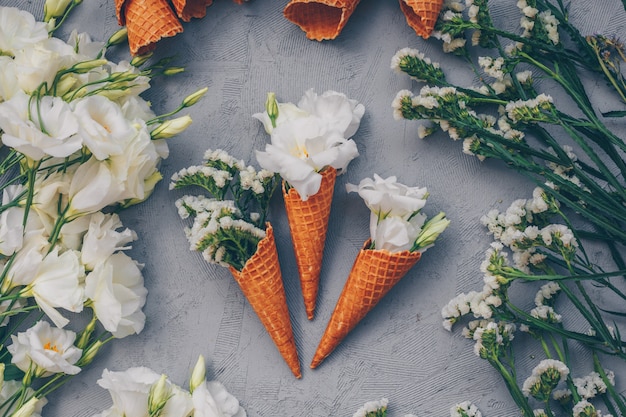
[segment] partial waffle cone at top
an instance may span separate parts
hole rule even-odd
[[[142,55],[154,50],[158,41],[163,38],[167,37],[171,37],[183,31],[182,25],[170,7],[166,0],[116,0],[116,11],[119,24],[127,27],[128,35],[128,39],[131,55]]]
[[[307,317],[313,320],[319,285],[319,280],[326,237],[337,171],[332,167],[328,167],[321,172],[322,178],[320,189],[315,195],[310,196],[306,201],[302,201],[298,192],[293,187],[287,191],[283,185],[283,196],[295,255],[300,277],[301,286]]]
[[[268,222],[266,230],[266,237],[259,242],[256,252],[245,264],[241,272],[232,267],[228,268],[239,285],[243,293],[254,310],[292,372],[297,378],[301,378],[301,371],[290,319],[272,227]]]
[[[421,253],[408,251],[394,252],[383,250],[366,249],[370,244],[369,239],[358,254],[351,271],[326,328],[315,354],[310,367],[315,368],[327,357],[356,326],[415,264],[421,258]]]
[[[307,38],[318,41],[335,39],[341,32],[360,0],[291,0],[284,9],[284,16],[289,20],[299,26],[306,34]]]
[[[214,0],[171,0],[173,6],[175,11],[179,18],[185,22],[189,22],[193,18],[202,18],[206,16],[206,8],[212,4]]]
[[[401,9],[405,16],[409,26],[414,29],[417,35],[427,39],[433,31],[443,4],[443,0],[399,0]]]

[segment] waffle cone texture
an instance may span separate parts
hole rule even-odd
[[[183,31],[182,25],[166,0],[116,0],[116,11],[119,24],[127,26],[128,34],[128,39],[131,56],[142,55],[154,50],[158,41],[166,37],[171,37]]]
[[[328,225],[337,171],[332,167],[328,167],[321,172],[322,179],[319,191],[303,202],[298,192],[293,188],[286,191],[283,182],[283,195],[296,261],[298,268],[303,298],[308,319],[313,320],[319,286],[319,280]]]
[[[399,0],[400,7],[406,18],[406,20],[409,26],[414,29],[417,35],[427,39],[433,31],[443,4],[443,0]]]
[[[266,230],[266,237],[260,241],[256,252],[246,263],[241,271],[237,271],[233,266],[229,268],[234,278],[265,328],[271,337],[278,350],[296,378],[301,378],[301,370],[286,299],[272,226],[268,222]]]
[[[284,15],[287,19],[301,28],[306,34],[307,38],[318,41],[335,39],[340,33],[346,24],[360,0],[291,0],[284,9]]]
[[[189,22],[193,18],[202,18],[206,16],[206,8],[212,4],[214,0],[171,0],[173,6],[175,11],[179,18],[185,22]]]
[[[420,259],[422,253],[405,251],[399,252],[390,252],[386,250],[378,250],[366,249],[372,241],[368,240],[358,254],[356,258],[351,271],[313,358],[310,367],[315,368],[327,357],[356,326]]]

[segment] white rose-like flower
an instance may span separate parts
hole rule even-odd
[[[318,192],[321,182],[321,176],[318,172],[329,165],[340,171],[345,170],[350,161],[359,155],[354,141],[345,139],[335,132],[328,131],[318,117],[312,116],[295,119],[290,122],[276,127],[271,135],[271,143],[267,145],[264,152],[256,151],[257,160],[263,169],[280,174],[282,178],[298,191],[303,201],[307,200],[309,196]]]
[[[111,256],[106,260],[98,264],[87,276],[85,280],[85,294],[93,303],[93,307],[96,315],[106,330],[112,333],[114,337],[121,338],[141,332],[145,323],[145,315],[142,310],[146,300],[147,290],[144,286],[144,280],[139,267],[135,261],[123,253],[119,252]]]
[[[120,181],[115,178],[115,173],[112,171],[109,163],[103,163],[92,156],[87,162],[80,164],[72,176],[69,191],[69,200],[70,208],[67,213],[68,217],[78,214],[86,214],[98,211],[121,200],[125,191],[123,186]]]
[[[24,228],[23,224],[24,208],[17,206],[6,208],[0,215],[0,254],[7,256],[11,255],[22,247],[23,241]],[[15,200],[24,189],[22,185],[11,185],[3,190],[2,203],[5,207]]]
[[[122,231],[116,231],[123,226],[118,214],[105,214],[101,212],[96,212],[89,217],[89,225],[86,234],[84,235],[81,254],[81,260],[87,269],[93,270],[97,264],[103,262],[111,256],[115,251],[129,249],[131,248],[127,244],[137,239],[137,236],[135,232],[127,228]]]
[[[79,132],[84,144],[98,160],[103,160],[107,158],[111,155],[118,155],[122,153],[124,149],[124,144],[131,140],[135,135],[135,131],[125,117],[119,105],[100,95],[94,95],[72,102],[72,107],[79,123]]]
[[[16,51],[22,50],[25,46],[45,40],[49,37],[46,23],[36,21],[32,14],[14,7],[0,7],[0,51],[14,55]]]
[[[353,184],[346,184],[346,190],[349,192],[358,192],[359,196],[364,200],[369,209],[381,219],[383,219],[388,216],[395,216],[406,217],[420,210],[424,207],[428,193],[426,188],[410,187],[397,182],[397,178],[394,175],[385,179],[375,174],[373,179],[367,178],[363,179],[358,186]]]
[[[28,120],[29,96],[22,92],[17,94],[9,100],[0,104],[0,130],[3,130],[2,141],[4,145],[14,148],[34,160],[40,160],[48,155],[63,158],[69,156],[81,148],[82,142],[78,134],[78,122],[69,105],[59,97],[44,96],[39,103],[31,102],[30,113],[33,120]]]
[[[32,365],[36,366],[35,374],[42,377],[51,375],[55,373],[62,373],[74,375],[80,372],[80,367],[73,365],[81,358],[82,350],[74,346],[76,335],[73,331],[52,327],[47,321],[38,321],[34,326],[23,332],[11,336],[13,343],[6,347],[12,356],[11,362],[26,373]]]
[[[353,99],[349,99],[345,94],[330,90],[325,92],[321,95],[316,94],[313,89],[308,89],[299,102],[298,107],[312,115],[316,116],[323,120],[325,128],[339,134],[344,138],[351,138],[357,131],[365,111],[364,106]]]
[[[11,400],[15,398],[19,391],[20,391],[24,388],[21,381],[15,380],[4,380],[0,392],[0,404],[11,404]],[[41,398],[36,403],[34,412],[29,417],[41,417],[42,408],[47,404],[47,398]],[[10,407],[5,407],[0,409],[3,412],[10,411],[15,412],[15,403]],[[34,390],[30,387],[26,389],[26,396],[28,397],[34,395]]]
[[[276,126],[286,124],[298,118],[301,118],[309,116],[308,112],[301,109],[292,103],[277,103],[278,111],[278,116],[275,121]],[[266,132],[272,134],[274,127],[267,111],[266,112],[253,114],[252,117],[257,119],[262,122]]]
[[[81,283],[84,277],[84,268],[80,265],[77,252],[69,250],[59,255],[56,247],[42,259],[37,268],[34,278],[31,283],[22,290],[21,294],[26,297],[32,296],[38,305],[58,327],[64,327],[69,321],[55,309],[60,308],[73,312],[81,312],[83,308],[84,296],[84,288]]]
[[[194,417],[246,417],[247,415],[244,409],[239,405],[239,401],[231,394],[227,390],[219,381],[206,381],[195,387],[192,397],[194,408]]]
[[[420,232],[426,216],[421,214],[418,214],[408,221],[401,217],[397,216],[389,216],[377,223],[370,231],[372,239],[375,244],[375,249],[384,249],[393,252],[398,252],[411,249]],[[376,217],[372,212],[372,218]]]

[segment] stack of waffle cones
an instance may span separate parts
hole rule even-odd
[[[291,0],[284,10],[285,17],[298,26],[306,33],[307,38],[318,41],[335,39],[341,32],[360,0]],[[401,9],[405,16],[408,24],[420,37],[428,38],[433,30],[444,0],[399,0]]]
[[[266,230],[266,237],[259,242],[256,253],[246,262],[241,272],[232,267],[229,268],[233,276],[241,288],[243,293],[254,310],[292,372],[298,379],[302,376],[287,304],[272,226],[268,223]]]
[[[309,320],[313,319],[319,285],[319,279],[332,200],[337,172],[334,167],[328,167],[321,172],[322,179],[319,191],[303,202],[298,192],[293,188],[286,190],[283,183],[283,194],[295,256],[299,272],[302,292],[307,316]]]
[[[443,0],[399,0],[400,4],[400,7],[406,18],[408,25],[415,30],[416,34],[426,39],[429,37],[433,30],[443,4]]]
[[[283,11],[286,18],[300,27],[306,34],[307,38],[318,41],[335,39],[343,29],[360,0],[291,0]]]
[[[130,51],[132,56],[143,55],[154,50],[158,41],[164,38],[172,37],[184,30],[180,21],[188,22],[193,18],[203,18],[206,14],[206,8],[212,4],[213,0],[171,0],[171,7],[167,0],[115,0],[116,14],[119,25],[127,27]],[[240,5],[245,0],[233,0]]]
[[[378,250],[368,249],[372,241],[368,240],[360,251],[357,257],[321,340],[316,351],[310,367],[315,369],[341,342],[393,287],[420,259],[422,253],[415,251],[390,252],[383,249]]]

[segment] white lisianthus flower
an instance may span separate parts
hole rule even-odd
[[[64,327],[69,321],[55,309],[60,308],[73,312],[81,312],[83,308],[84,296],[84,287],[81,283],[84,277],[84,269],[79,262],[79,257],[76,251],[67,251],[59,255],[57,247],[45,256],[38,266],[33,281],[20,292],[25,297],[32,296],[38,305],[58,327]]]
[[[0,7],[0,51],[4,54],[15,55],[16,52],[28,45],[42,41],[48,38],[48,31],[45,23],[36,21],[32,14],[14,7]]]
[[[278,126],[274,129],[271,138],[271,143],[267,145],[265,151],[257,151],[256,156],[260,166],[269,171],[279,173],[284,180],[297,190],[304,202],[310,196],[318,192],[321,182],[320,170],[327,166],[331,166],[340,171],[344,171],[350,161],[359,155],[354,140],[347,140],[335,132],[328,131],[318,117],[310,116],[293,120],[289,123]]]
[[[116,251],[130,249],[127,244],[137,239],[137,234],[133,231],[127,228],[121,231],[116,231],[124,226],[117,214],[105,214],[101,212],[97,212],[89,216],[89,224],[88,229],[83,239],[81,254],[81,261],[88,270],[93,270],[97,264],[104,262],[107,259]]]
[[[23,219],[24,213],[24,208],[19,206],[14,206],[6,209],[0,214],[0,254],[7,256],[11,255],[22,247],[24,231]],[[24,189],[22,185],[10,185],[3,190],[2,201],[2,205],[6,206],[16,200]]]
[[[21,91],[17,82],[16,66],[12,57],[0,55],[0,67],[3,69],[0,72],[0,102],[8,100]]]
[[[206,381],[195,387],[192,396],[195,417],[246,417],[247,415],[244,409],[239,405],[239,401],[231,394],[227,390],[219,381]]]
[[[7,279],[2,283],[2,292],[6,293],[15,287],[29,285],[34,281],[38,270],[49,248],[49,243],[46,237],[39,233],[32,233],[25,237],[22,248],[16,254],[7,275]]]
[[[72,107],[79,123],[79,132],[84,144],[95,157],[99,160],[103,160],[107,158],[111,155],[118,155],[122,153],[124,149],[124,144],[133,139],[135,135],[135,131],[124,116],[120,107],[115,103],[105,97],[98,95],[86,97],[72,102]]]
[[[384,179],[375,173],[373,179],[367,178],[363,179],[358,185],[346,184],[346,190],[349,192],[357,192],[371,211],[376,214],[382,219],[388,216],[397,216],[404,217],[420,210],[424,207],[428,193],[426,188],[410,187],[397,182],[397,177],[393,176]]]
[[[106,330],[112,333],[114,337],[121,338],[141,332],[145,323],[145,315],[142,310],[146,300],[147,290],[144,286],[144,280],[139,267],[136,262],[122,252],[111,255],[107,260],[96,265],[93,271],[88,274],[85,280],[85,295],[92,301],[95,314]]]
[[[372,239],[375,244],[375,250],[384,249],[393,252],[397,252],[411,249],[419,234],[426,217],[425,215],[418,214],[408,221],[401,217],[397,216],[389,216],[375,224],[371,232]],[[372,212],[372,217],[376,216]]]
[[[73,331],[52,327],[47,321],[38,321],[34,326],[23,332],[11,336],[13,343],[6,347],[12,356],[11,362],[24,372],[28,372],[32,365],[36,367],[34,372],[36,376],[41,377],[49,376],[55,373],[62,373],[74,375],[80,372],[80,367],[73,365],[81,358],[82,350],[74,346],[76,335]]]
[[[115,372],[104,369],[101,380],[98,380],[98,385],[108,390],[113,400],[113,407],[99,415],[103,417],[107,416],[142,417],[148,416],[149,398],[151,388],[160,381],[161,375],[145,367],[134,367],[122,372]],[[166,403],[161,415],[171,417],[186,417],[192,412],[193,408],[190,394],[167,380],[166,384],[171,396]]]
[[[325,92],[321,95],[316,94],[313,89],[308,89],[299,102],[298,107],[303,110],[322,119],[325,127],[330,131],[336,132],[345,138],[351,138],[357,131],[365,111],[364,106],[353,99],[348,99],[345,94],[330,90]]]
[[[278,115],[275,121],[276,126],[287,124],[296,119],[309,116],[308,112],[291,103],[277,103],[278,111]],[[261,121],[267,133],[272,134],[274,127],[267,111],[266,112],[253,114],[252,117]]]
[[[35,44],[28,45],[15,56],[15,60],[17,80],[21,89],[30,94],[45,82],[49,86],[51,86],[58,71],[64,68],[71,67],[74,63],[76,55],[72,47],[63,41],[57,38],[51,37]]]
[[[2,141],[4,145],[11,147],[34,160],[40,160],[49,155],[62,158],[69,156],[81,148],[82,143],[78,134],[78,122],[68,103],[57,97],[45,96],[37,103],[31,103],[30,112],[28,109],[30,97],[23,92],[17,94],[9,100],[0,104],[0,130],[3,130]],[[32,120],[27,119],[30,113]]]

